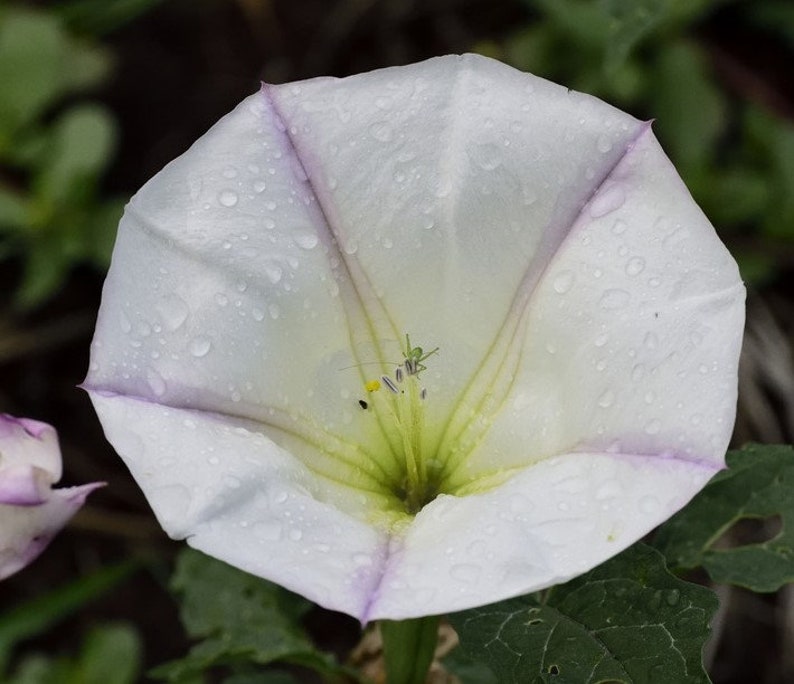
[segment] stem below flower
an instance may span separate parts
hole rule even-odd
[[[438,639],[439,615],[401,621],[383,621],[379,623],[383,644],[384,660],[388,684],[424,684],[435,653]]]

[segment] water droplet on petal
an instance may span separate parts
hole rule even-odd
[[[607,389],[600,397],[598,401],[598,405],[603,408],[606,408],[610,406],[614,403],[615,397],[613,392]]]
[[[575,280],[575,276],[573,272],[569,270],[566,270],[559,273],[555,278],[553,282],[554,290],[559,294],[565,294],[570,290]]]
[[[295,242],[302,248],[308,250],[312,249],[317,246],[319,241],[317,235],[312,233],[302,233],[295,236]]]
[[[166,392],[167,388],[165,380],[162,377],[154,368],[148,368],[146,374],[147,383],[156,397],[162,397]]]
[[[612,141],[605,135],[600,135],[597,140],[597,150],[602,153],[607,153],[612,149],[613,145]]]
[[[236,205],[238,201],[238,197],[237,193],[231,190],[223,190],[218,196],[218,200],[220,204],[226,207],[232,207]]]
[[[453,579],[470,584],[474,583],[479,579],[482,569],[480,566],[473,564],[465,563],[467,564],[456,564],[451,567],[450,571],[450,575]]]
[[[624,204],[625,200],[625,191],[621,185],[614,184],[600,191],[592,201],[589,209],[590,215],[594,218],[599,218],[616,210]]]
[[[658,434],[661,428],[661,424],[659,420],[654,419],[646,424],[645,429],[646,434],[653,435]]]
[[[646,262],[642,257],[632,257],[627,263],[625,268],[625,272],[630,276],[636,276],[644,270]]]
[[[210,339],[204,336],[200,336],[193,339],[189,344],[189,352],[195,357],[200,358],[206,355],[210,350],[212,345]]]
[[[392,138],[392,130],[391,126],[388,122],[383,121],[374,123],[370,126],[369,131],[372,137],[381,142],[389,142]]]
[[[607,289],[601,297],[600,304],[601,308],[607,310],[615,310],[623,308],[629,303],[630,296],[627,291],[620,289]]]

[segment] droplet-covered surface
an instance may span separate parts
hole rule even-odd
[[[457,609],[540,588],[587,569],[631,543],[687,501],[721,464],[733,417],[744,294],[735,265],[675,175],[647,126],[601,102],[480,57],[446,57],[342,80],[324,79],[262,88],[141,190],[125,213],[105,290],[87,385],[110,439],[128,463],[168,532],[203,550],[356,617],[404,617]],[[361,406],[366,383],[402,362],[404,333],[439,352],[421,375],[426,392],[421,450],[443,470],[442,492],[412,520],[393,509],[403,474],[388,413]]]

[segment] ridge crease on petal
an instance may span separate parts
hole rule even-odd
[[[490,424],[481,417],[495,414],[503,403],[497,400],[494,406],[494,394],[500,395],[503,400],[507,397],[521,359],[521,345],[516,345],[514,341],[523,339],[522,330],[526,321],[528,309],[537,285],[579,221],[585,210],[598,195],[629,156],[639,140],[650,131],[650,122],[639,127],[617,158],[607,165],[574,215],[563,219],[558,227],[548,226],[543,233],[545,239],[535,256],[530,262],[514,296],[507,315],[478,367],[461,393],[461,398],[445,426],[440,443],[440,452],[447,455],[443,477],[446,485],[460,462],[472,448],[481,442]],[[475,431],[475,436],[466,440],[464,448],[457,448],[466,432]],[[497,393],[493,391],[501,376],[503,385]],[[539,262],[542,268],[532,268]],[[471,416],[478,416],[478,420],[472,420]]]

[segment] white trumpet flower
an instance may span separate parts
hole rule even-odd
[[[126,207],[104,293],[86,386],[111,442],[125,460],[167,532],[202,551],[360,619],[399,619],[459,610],[546,587],[580,574],[628,546],[685,504],[723,464],[735,410],[744,292],[735,263],[691,198],[646,124],[602,102],[479,56],[445,57],[342,79],[324,78],[277,86],[264,85],[146,185]]]

